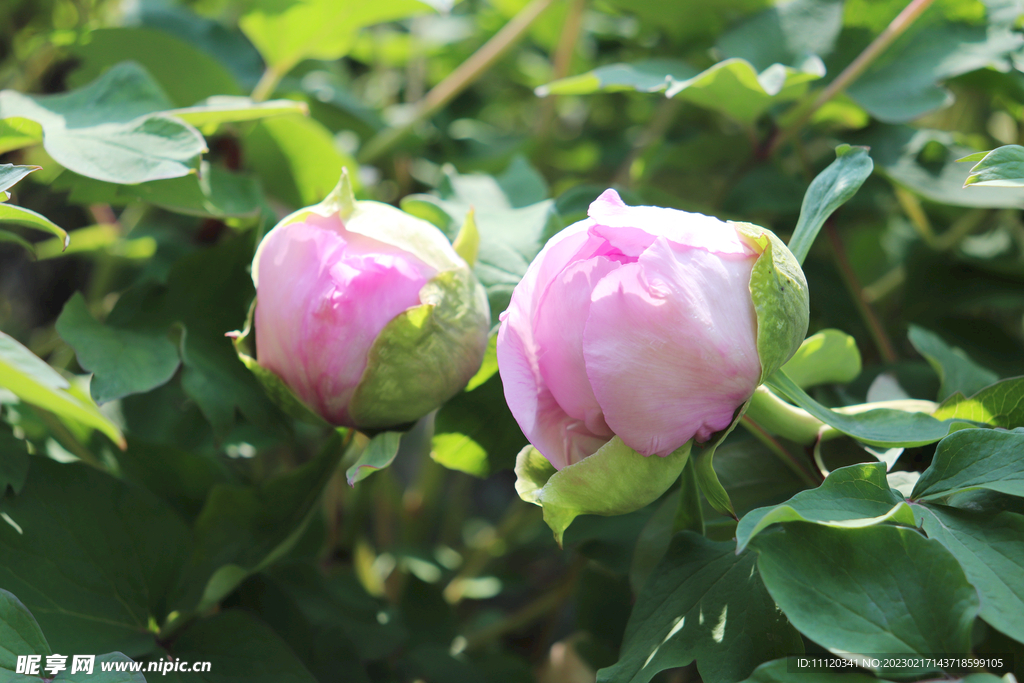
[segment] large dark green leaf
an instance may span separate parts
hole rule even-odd
[[[913,490],[912,499],[939,499],[957,492],[980,488],[1024,497],[1024,459],[1020,456],[1024,445],[1024,430],[1018,429],[1011,431],[980,429],[964,429],[951,434],[939,443],[931,465],[922,473]]]
[[[198,681],[205,683],[228,683],[238,681],[254,683],[318,683],[287,645],[270,628],[253,616],[238,610],[229,610],[195,622],[175,638],[168,648],[170,656],[177,660],[188,662],[209,662],[209,672],[170,672],[160,678],[175,683],[188,683]]]
[[[972,585],[977,589],[981,602],[980,616],[990,624],[1019,642],[1024,642],[1024,574],[1021,570],[1024,565],[1024,516],[1010,512],[988,515],[941,506],[915,505],[914,510],[919,523],[929,537],[938,541],[957,559]]]
[[[910,525],[914,524],[913,512],[899,493],[891,490],[886,481],[886,463],[873,463],[846,467],[833,471],[818,488],[800,492],[784,504],[753,510],[742,518],[737,528],[738,549],[742,550],[760,532],[776,522],[804,521],[842,528],[856,528],[892,521]]]
[[[970,652],[972,626],[979,609],[978,596],[954,558],[937,542],[926,539],[914,529],[885,525],[854,529],[843,529],[799,522],[784,525],[779,531],[760,535],[751,543],[759,552],[758,568],[771,596],[798,630],[829,650],[854,654],[953,654]]]
[[[836,148],[837,158],[812,181],[805,194],[798,222],[788,245],[799,263],[803,262],[821,228],[834,211],[854,196],[863,183],[871,174],[874,166],[866,148],[843,145]]]
[[[908,121],[937,108],[949,105],[953,100],[952,94],[936,83],[958,75],[988,67],[1006,70],[1010,67],[1009,56],[1024,43],[1020,34],[1005,28],[943,23],[923,27],[894,46],[863,75],[847,89],[849,95],[878,119],[891,123]]]
[[[55,161],[79,174],[113,183],[135,183],[183,176],[195,171],[206,148],[204,138],[191,126],[158,112],[172,108],[170,101],[145,70],[135,63],[126,62],[112,68],[86,87],[65,94],[41,96],[29,96],[13,91],[0,92],[0,118],[21,117],[38,122],[42,127],[44,148]]]
[[[0,500],[2,500],[9,486],[15,494],[20,491],[27,477],[29,468],[29,455],[24,441],[16,438],[6,424],[0,423]]]
[[[135,393],[144,393],[169,381],[180,364],[178,352],[165,333],[120,329],[100,323],[93,318],[81,293],[76,293],[66,304],[56,326],[58,333],[75,349],[82,369],[95,373],[90,388],[93,397],[99,404]]]
[[[969,396],[994,383],[999,379],[995,373],[979,365],[972,360],[959,348],[950,347],[937,335],[920,327],[911,325],[908,332],[908,337],[913,345],[928,361],[939,376],[942,383],[939,393],[938,400],[942,402],[957,392]]]
[[[203,509],[195,523],[195,549],[187,570],[188,582],[184,587],[184,594],[177,598],[176,605],[189,612],[194,609],[200,612],[207,610],[231,592],[249,575],[273,563],[291,548],[307,524],[324,488],[330,479],[343,453],[341,434],[334,434],[317,457],[299,468],[269,480],[258,488],[227,484],[217,484],[211,489]]]
[[[776,5],[744,21],[719,37],[716,44],[717,49],[726,56],[745,59],[758,69],[763,70],[776,63],[796,67],[810,55],[823,56],[831,52],[843,24],[843,3],[839,0],[795,0]]]
[[[174,106],[183,107],[192,105],[204,98],[216,95],[243,95],[233,76],[211,56],[192,45],[165,32],[144,27],[117,27],[92,30],[89,35],[89,41],[72,47],[72,53],[82,62],[68,80],[72,88],[82,86],[100,76],[103,72],[121,62],[134,61],[147,70],[166,92]]]
[[[631,615],[618,663],[599,672],[598,680],[607,683],[646,683],[663,669],[684,666],[695,660],[702,678],[709,683],[729,683],[743,679],[760,663],[767,659],[802,651],[802,644],[798,635],[779,612],[764,587],[754,565],[754,553],[736,554],[735,543],[716,543],[688,531],[676,535],[666,556],[645,584]]]
[[[48,655],[52,652],[34,617],[15,595],[0,588],[0,670],[15,671],[18,656],[31,654]]]
[[[181,519],[153,495],[82,464],[62,465],[45,458],[36,458],[22,494],[4,501],[1,509],[21,527],[20,533],[7,524],[0,524],[0,587],[15,593],[32,612],[55,651],[84,654],[120,651],[133,656],[151,652],[155,644],[151,623],[160,623],[167,613],[166,599],[189,552],[190,533]]]

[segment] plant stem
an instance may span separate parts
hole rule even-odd
[[[646,151],[651,146],[659,143],[663,140],[675,118],[684,100],[672,98],[664,100],[658,107],[653,117],[641,133],[629,154],[617,170],[613,183],[618,185],[631,186],[635,179],[633,169],[635,163]]]
[[[565,77],[569,74],[573,54],[575,50],[582,25],[582,19],[587,0],[574,0],[568,11],[559,42],[554,53],[552,75],[554,81]],[[535,130],[535,140],[539,141],[547,138],[556,113],[555,107],[557,100],[557,95],[549,95],[542,100],[541,111]]]
[[[741,424],[758,440],[763,444],[806,484],[812,487],[816,487],[821,483],[820,479],[815,478],[807,468],[793,455],[786,450],[765,428],[746,415],[741,420]]]
[[[533,0],[477,51],[430,91],[417,105],[411,120],[403,126],[386,129],[369,140],[360,151],[358,159],[360,163],[371,163],[387,153],[419,124],[441,109],[480,77],[517,42],[523,37],[530,26],[548,6],[552,4],[553,0]]]
[[[880,55],[921,16],[934,0],[912,0],[872,42],[808,105],[804,105],[792,124],[783,129],[773,141],[769,151],[769,155],[775,154],[785,142],[803,127],[818,109],[857,80]]]
[[[896,363],[897,355],[895,349],[874,309],[870,303],[856,274],[850,263],[840,235],[831,220],[825,223],[824,228],[832,247],[836,262],[839,267],[840,273],[850,292],[855,304],[870,332],[881,357],[885,363]]]
[[[288,71],[273,67],[268,67],[262,75],[251,94],[250,97],[254,102],[262,102],[267,100],[275,91],[280,81]]]

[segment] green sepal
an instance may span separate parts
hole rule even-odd
[[[256,359],[255,341],[253,321],[256,304],[255,298],[250,306],[243,330],[229,333],[238,358],[262,385],[268,397],[286,414],[301,421],[324,427],[331,426],[317,413],[302,402],[279,376],[270,370],[260,365]]]
[[[759,384],[763,382],[786,363],[798,350],[806,335],[809,321],[809,298],[807,282],[799,263],[784,243],[770,231],[750,223],[731,223],[745,243],[760,253],[753,267],[749,286],[757,318],[757,347],[762,369]]]
[[[352,486],[374,473],[391,465],[399,450],[403,433],[395,431],[385,431],[372,437],[362,450],[355,462],[345,471],[348,484]]]
[[[485,292],[467,268],[441,272],[425,285],[420,293],[421,305],[408,309],[391,320],[376,338],[369,351],[367,367],[356,388],[349,406],[349,413],[356,424],[367,429],[381,429],[415,421],[461,391],[480,368],[487,346],[490,318]]]
[[[721,483],[713,467],[713,456],[718,447],[739,423],[750,404],[751,399],[749,399],[736,410],[733,420],[727,428],[715,434],[706,445],[698,445],[693,454],[694,464],[694,472],[698,486],[713,508],[721,514],[738,519],[734,506],[727,492]]]
[[[477,259],[480,243],[480,237],[475,218],[475,210],[471,207],[467,212],[466,218],[452,245],[457,254],[465,261],[471,269],[474,265]]]
[[[523,500],[542,507],[544,520],[553,531],[556,542],[561,546],[564,532],[576,517],[583,514],[610,516],[626,514],[640,509],[659,498],[679,477],[688,460],[692,442],[688,442],[668,456],[643,456],[624,444],[619,437],[614,437],[592,455],[557,471],[533,446],[527,446],[518,454],[515,469],[517,478],[516,489]]]

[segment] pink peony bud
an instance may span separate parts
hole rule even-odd
[[[758,319],[751,293],[751,272],[761,252],[732,225],[708,216],[664,208],[626,206],[615,191],[607,190],[589,208],[589,218],[566,228],[547,243],[515,290],[498,333],[497,355],[507,403],[529,441],[559,470],[592,454],[614,435],[640,454],[666,456],[693,438],[700,443],[731,424],[735,413],[763,379],[758,352]],[[807,325],[804,312],[803,327],[790,335],[801,341]]]
[[[253,278],[257,288],[254,322],[257,364],[275,374],[305,406],[332,424],[376,430],[415,421],[462,389],[479,367],[486,346],[489,321],[485,294],[466,264],[437,228],[392,206],[335,197],[320,205],[296,212],[277,225],[261,243],[253,263]]]

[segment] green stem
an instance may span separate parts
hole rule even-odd
[[[768,433],[777,435],[802,445],[812,445],[818,440],[819,432],[825,424],[803,410],[786,402],[764,386],[759,386],[752,397],[744,418],[749,418]]]
[[[912,25],[931,4],[935,0],[913,0],[904,9],[836,78],[808,105],[802,106],[793,123],[783,129],[773,141],[769,150],[769,155],[776,153],[784,143],[804,126],[818,109],[847,88],[862,75],[873,62],[901,35]]]
[[[435,114],[480,77],[517,42],[523,37],[531,25],[554,0],[533,0],[476,52],[429,92],[417,105],[411,120],[401,127],[387,129],[369,140],[359,152],[359,163],[371,163],[388,152],[411,132],[420,123]]]
[[[575,50],[583,21],[583,15],[587,0],[574,0],[568,11],[561,35],[553,57],[552,80],[558,80],[565,77],[569,74],[573,54]],[[535,130],[535,142],[540,142],[548,137],[556,112],[555,107],[557,100],[557,95],[549,95],[542,101],[540,114]]]
[[[273,94],[281,80],[290,68],[286,69],[282,69],[278,67],[268,67],[263,74],[249,97],[256,102],[262,102],[267,100]]]

